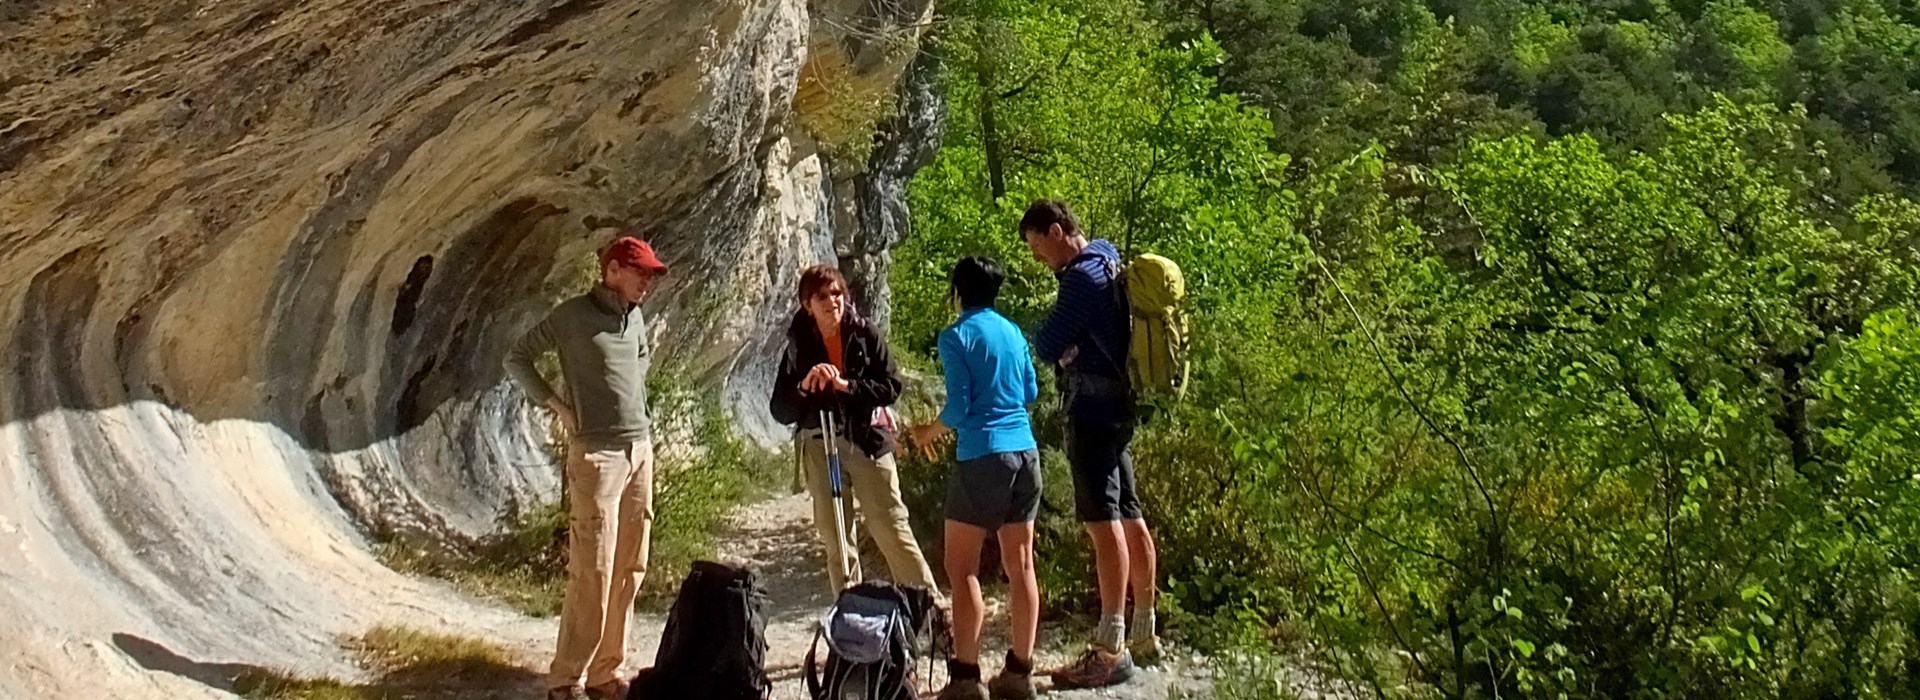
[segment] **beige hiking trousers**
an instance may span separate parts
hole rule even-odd
[[[843,437],[837,439],[841,463],[846,535],[835,536],[832,497],[823,441],[818,430],[802,431],[800,442],[805,468],[805,483],[813,501],[815,525],[826,548],[827,573],[831,596],[863,580],[857,548],[844,547],[842,542],[857,542],[856,523],[862,520],[886,560],[895,583],[921,585],[938,592],[934,577],[910,528],[907,509],[902,498],[893,455],[872,459]]]
[[[598,686],[616,679],[625,660],[628,625],[636,596],[646,573],[653,516],[653,455],[651,441],[644,440],[616,447],[572,445],[565,465],[569,502],[569,551],[568,582],[562,605],[556,651],[549,673],[549,687]]]

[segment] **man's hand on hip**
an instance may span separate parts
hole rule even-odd
[[[577,435],[579,429],[578,418],[572,407],[556,397],[547,401],[547,406],[559,419],[569,436]]]

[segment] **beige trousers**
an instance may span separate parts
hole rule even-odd
[[[843,546],[843,542],[857,542],[856,523],[862,520],[886,560],[895,583],[920,585],[938,592],[933,575],[910,528],[907,509],[901,495],[894,459],[890,454],[873,460],[843,437],[837,440],[842,468],[842,487],[847,531],[844,537],[835,537],[833,503],[823,441],[818,431],[802,431],[800,443],[805,465],[805,481],[813,502],[816,527],[825,545],[830,595],[836,595],[850,585],[863,580],[857,548]]]
[[[570,503],[568,582],[562,605],[556,652],[549,673],[549,687],[596,686],[616,679],[625,660],[628,622],[647,567],[653,511],[653,454],[650,440],[614,447],[572,445],[565,465]]]

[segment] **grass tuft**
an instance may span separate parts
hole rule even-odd
[[[344,643],[375,676],[369,683],[353,684],[327,677],[306,677],[286,670],[252,669],[234,679],[234,691],[243,697],[258,700],[385,700],[433,695],[453,696],[476,690],[518,685],[538,686],[539,675],[514,663],[512,656],[505,648],[489,640],[384,624]]]
[[[380,696],[369,694],[365,688],[349,685],[332,678],[307,678],[282,670],[255,669],[244,672],[234,680],[235,692],[245,698],[256,700],[371,700]]]

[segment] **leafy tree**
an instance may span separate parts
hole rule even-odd
[[[916,225],[894,267],[898,341],[929,365],[933,334],[950,319],[943,275],[958,254],[992,251],[1017,270],[1003,301],[1017,321],[1033,324],[1054,287],[1011,230],[1030,198],[1060,195],[1077,204],[1095,234],[1179,260],[1194,288],[1199,344],[1191,400],[1161,410],[1135,443],[1147,504],[1162,542],[1166,617],[1180,636],[1203,646],[1287,646],[1379,696],[1632,698],[1913,697],[1920,684],[1920,479],[1915,478],[1920,306],[1920,206],[1900,193],[1899,134],[1866,121],[1901,118],[1901,92],[1871,98],[1861,85],[1892,87],[1905,80],[1911,9],[1890,3],[1534,2],[1527,0],[1272,2],[1098,2],[946,5],[939,46],[946,60],[950,139],[910,188]],[[1091,594],[1083,541],[1053,493],[1043,523],[1042,569],[1050,598],[1070,612]],[[906,481],[933,483],[944,467],[908,459]],[[1043,444],[1058,444],[1049,402],[1036,415]],[[1067,480],[1052,456],[1053,489]]]
[[[1714,79],[1718,86],[1729,91],[1750,93],[1760,97],[1770,96],[1793,55],[1793,50],[1780,35],[1779,26],[1773,17],[1736,0],[1716,0],[1709,4],[1696,26],[1699,60],[1703,72]]]
[[[1913,55],[1920,14],[1909,0],[1778,0],[1762,3],[1733,0],[1619,0],[1608,2],[1537,0],[1157,0],[1154,7],[1176,36],[1201,30],[1219,38],[1229,55],[1219,74],[1220,85],[1273,112],[1277,149],[1294,156],[1296,165],[1346,157],[1376,140],[1398,150],[1400,132],[1417,132],[1424,143],[1415,152],[1391,151],[1396,160],[1443,165],[1469,140],[1490,133],[1514,133],[1514,119],[1533,120],[1551,134],[1594,133],[1608,147],[1647,148],[1663,113],[1692,111],[1711,105],[1715,91],[1747,101],[1775,104],[1806,103],[1838,161],[1829,166],[1846,172],[1843,188],[1850,197],[1878,191],[1889,177],[1910,191],[1920,184],[1920,136],[1913,136],[1920,57]],[[1444,59],[1449,73],[1466,78],[1435,93],[1433,84],[1396,81],[1408,64],[1433,63],[1434,32],[1441,27],[1458,39]],[[1409,102],[1491,106],[1457,113],[1452,127],[1436,131]]]

